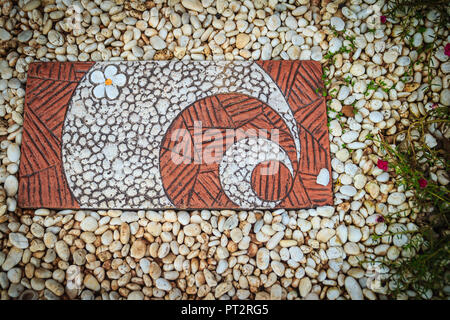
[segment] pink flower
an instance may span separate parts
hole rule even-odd
[[[445,55],[450,56],[450,43],[449,43],[445,45],[444,51]]]
[[[379,17],[381,18],[380,19],[381,23],[385,24],[387,21],[387,17],[383,15]]]
[[[417,182],[419,182],[419,186],[422,188],[425,188],[426,187],[428,183],[426,179],[422,178]]]
[[[436,109],[438,106],[438,104],[437,103],[433,103],[431,107],[432,109]]]
[[[377,166],[378,168],[383,170],[386,171],[388,170],[388,162],[384,160],[378,159]]]
[[[381,223],[385,221],[384,217],[381,215],[379,215],[378,217],[377,215],[376,222]]]

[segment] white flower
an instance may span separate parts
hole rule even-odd
[[[124,86],[126,82],[126,78],[124,74],[117,74],[117,68],[113,64],[105,68],[104,72],[97,70],[92,73],[90,78],[92,83],[97,84],[94,88],[93,93],[95,97],[100,99],[104,97],[106,92],[107,98],[111,99],[115,99],[119,94],[119,90],[116,88],[119,87]]]

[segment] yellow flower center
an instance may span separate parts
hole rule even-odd
[[[105,80],[105,85],[111,85],[112,84],[112,80],[108,78],[108,79]]]

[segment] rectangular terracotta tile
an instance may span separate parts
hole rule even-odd
[[[315,89],[322,87],[320,63],[311,61],[202,62],[168,61],[148,61],[144,62],[119,62],[33,63],[29,67],[25,103],[25,116],[19,179],[19,206],[26,208],[146,209],[178,208],[191,209],[214,208],[309,208],[332,204],[331,168],[325,99]]]

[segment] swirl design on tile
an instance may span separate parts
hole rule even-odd
[[[285,151],[289,157],[290,165],[295,171],[300,154],[299,133],[293,113],[277,85],[258,64],[251,62],[214,62],[206,61],[194,64],[184,61],[172,61],[97,63],[88,71],[74,93],[67,112],[62,135],[62,151],[63,167],[69,187],[81,207],[106,208],[160,207],[164,208],[178,206],[170,200],[163,185],[163,174],[160,167],[160,146],[170,127],[179,114],[197,101],[222,94],[238,94],[253,98],[264,104],[265,111],[271,109],[270,113],[276,113],[287,129],[283,132],[288,133],[294,153]],[[99,84],[91,81],[93,73],[104,70],[111,65],[117,67],[117,74],[125,74],[126,82],[117,95],[93,96],[92,91]],[[272,207],[276,202],[269,204],[260,199],[250,202],[239,197],[234,198],[229,193],[226,198],[231,197],[233,206],[245,207],[251,205]]]

